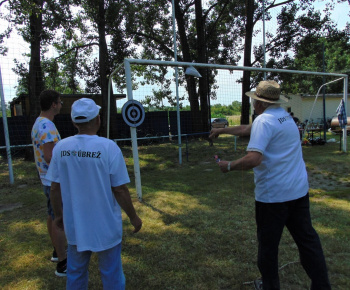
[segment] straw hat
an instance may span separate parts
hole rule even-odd
[[[256,88],[256,91],[251,91],[246,93],[247,96],[254,99],[269,103],[283,103],[288,102],[288,99],[283,96],[280,95],[281,92],[279,84],[275,81],[269,80],[267,81],[261,81]]]

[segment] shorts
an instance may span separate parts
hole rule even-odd
[[[51,205],[50,198],[50,188],[51,188],[50,186],[46,186],[44,185],[43,187],[44,193],[47,199],[47,214],[52,217],[52,220],[54,220],[54,216],[53,209]]]

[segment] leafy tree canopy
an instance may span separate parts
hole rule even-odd
[[[294,56],[287,56],[283,59],[279,61],[271,60],[269,64],[270,66],[287,68],[293,70],[308,71],[338,73],[346,74],[350,75],[350,38],[346,31],[331,30],[327,36],[309,35],[301,39],[299,43],[295,45]],[[321,86],[324,82],[329,82],[336,79],[328,77],[324,80],[322,76],[318,77],[314,76],[291,74],[284,74],[277,77],[283,82],[283,87],[286,93],[316,94]],[[331,84],[326,87],[327,93],[341,93],[343,90],[343,82],[339,81]]]
[[[222,117],[236,115],[240,115],[241,113],[241,109],[242,103],[238,101],[235,101],[230,104],[231,105],[226,105],[216,104],[211,106],[211,116],[214,117]]]

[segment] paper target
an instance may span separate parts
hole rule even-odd
[[[143,107],[141,103],[135,100],[128,100],[123,106],[122,110],[122,114],[123,118],[127,125],[131,127],[137,127],[143,123],[145,116],[145,112]]]

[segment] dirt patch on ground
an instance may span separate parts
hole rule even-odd
[[[311,169],[313,170],[308,170],[309,184],[310,188],[315,189],[321,189],[326,191],[331,190],[350,188],[350,183],[348,179],[343,177],[340,173],[335,174],[334,172],[326,172],[319,169]]]

